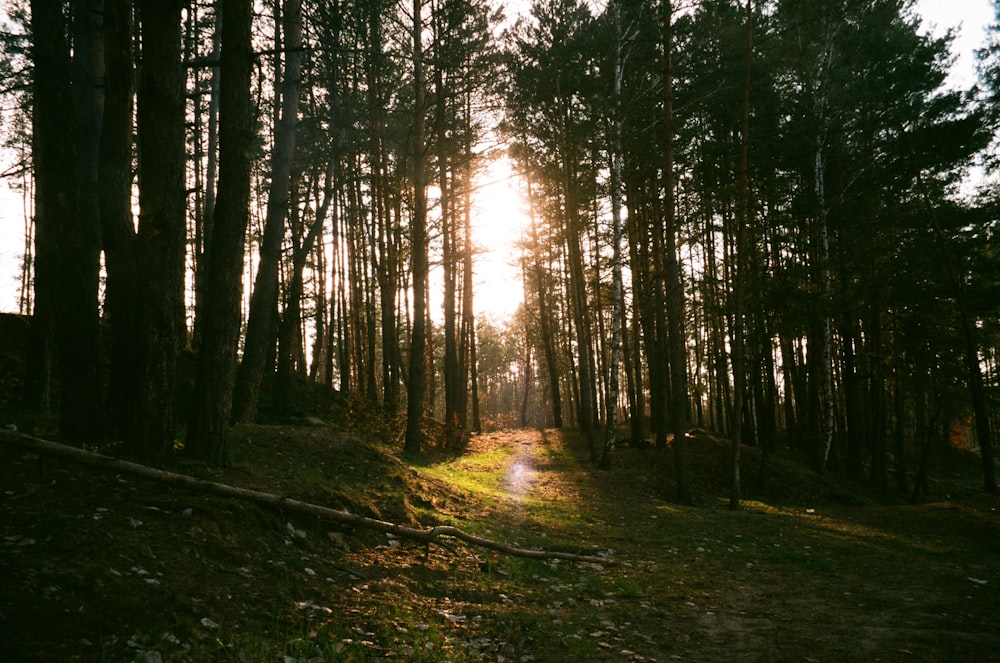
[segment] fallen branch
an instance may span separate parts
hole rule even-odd
[[[267,506],[280,508],[307,515],[314,516],[345,525],[385,532],[394,536],[427,544],[438,543],[441,538],[455,539],[471,545],[513,556],[537,559],[555,559],[608,565],[612,561],[608,558],[555,551],[524,549],[466,532],[453,526],[441,525],[426,529],[421,529],[358,515],[347,511],[323,506],[272,493],[228,485],[174,472],[158,469],[145,465],[22,434],[0,431],[0,441],[12,443],[34,452],[66,459],[86,465],[120,472],[205,493],[240,499]]]

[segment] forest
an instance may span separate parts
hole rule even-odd
[[[21,315],[30,316],[22,410],[54,421],[60,440],[83,447],[121,440],[131,456],[161,466],[183,453],[224,467],[230,463],[231,426],[267,416],[301,416],[303,395],[317,384],[396,420],[399,451],[416,457],[434,445],[457,446],[472,433],[500,427],[576,428],[596,465],[611,468],[622,445],[671,447],[677,502],[692,502],[687,440],[693,428],[731,440],[730,504],[740,504],[740,450],[759,450],[762,477],[774,452],[787,447],[805,454],[818,472],[834,470],[884,491],[919,496],[927,491],[927,458],[935,446],[974,448],[981,459],[984,491],[997,492],[992,434],[1000,424],[1000,233],[997,188],[962,189],[973,166],[994,174],[1000,111],[1000,22],[979,55],[980,82],[967,90],[946,87],[950,40],[922,32],[912,0],[608,0],[535,0],[523,9],[482,0],[135,0],[8,0],[3,24],[4,146],[20,158],[11,172],[32,211],[23,264]],[[498,160],[508,164],[524,203],[509,216],[523,305],[510,319],[498,320],[475,294],[484,247],[473,231],[484,203],[477,197]]]

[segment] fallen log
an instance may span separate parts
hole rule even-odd
[[[170,471],[164,470],[32,436],[0,430],[0,441],[17,445],[33,452],[70,460],[81,464],[140,477],[199,492],[244,500],[270,507],[283,509],[320,518],[341,524],[384,532],[397,537],[427,544],[441,544],[440,539],[447,538],[458,540],[471,545],[512,556],[537,559],[551,559],[607,565],[613,562],[610,558],[539,549],[525,549],[469,533],[453,526],[443,525],[422,529],[367,517],[273,493],[224,484]]]

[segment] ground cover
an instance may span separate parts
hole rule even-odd
[[[610,471],[594,471],[574,435],[561,431],[503,431],[473,437],[462,453],[434,453],[423,459],[401,459],[381,429],[370,435],[313,419],[308,425],[241,427],[236,434],[234,467],[221,469],[183,462],[175,469],[225,483],[272,492],[414,526],[447,523],[515,545],[604,556],[604,564],[522,560],[454,543],[426,547],[367,530],[344,531],[329,523],[235,500],[219,498],[38,456],[5,444],[0,447],[0,646],[3,660],[243,661],[986,661],[999,652],[1000,518],[997,499],[974,493],[975,461],[953,460],[935,484],[936,501],[915,505],[881,500],[841,478],[816,474],[785,455],[774,460],[766,487],[749,482],[743,510],[724,509],[727,446],[709,435],[692,443],[697,505],[685,508],[669,502],[671,459],[669,450],[620,448]],[[752,478],[757,457],[747,448],[745,476]]]

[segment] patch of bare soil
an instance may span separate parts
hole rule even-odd
[[[455,544],[427,547],[365,530],[344,531],[326,522],[37,456],[10,445],[0,445],[0,659],[15,661],[669,661],[893,661],[992,660],[1000,650],[998,586],[1000,582],[1000,516],[996,498],[975,496],[922,505],[844,505],[844,494],[871,498],[862,486],[816,474],[788,459],[775,459],[767,486],[749,484],[743,511],[722,509],[727,473],[728,445],[707,435],[691,445],[698,507],[670,504],[672,457],[668,449],[619,449],[610,472],[593,470],[575,436],[558,431],[511,431],[473,437],[462,454],[411,466],[381,444],[327,425],[246,427],[236,431],[234,467],[221,469],[183,463],[175,470],[416,526],[447,522],[521,546],[604,554],[607,564],[573,564],[515,559]],[[751,477],[755,456],[747,449],[745,473]]]

